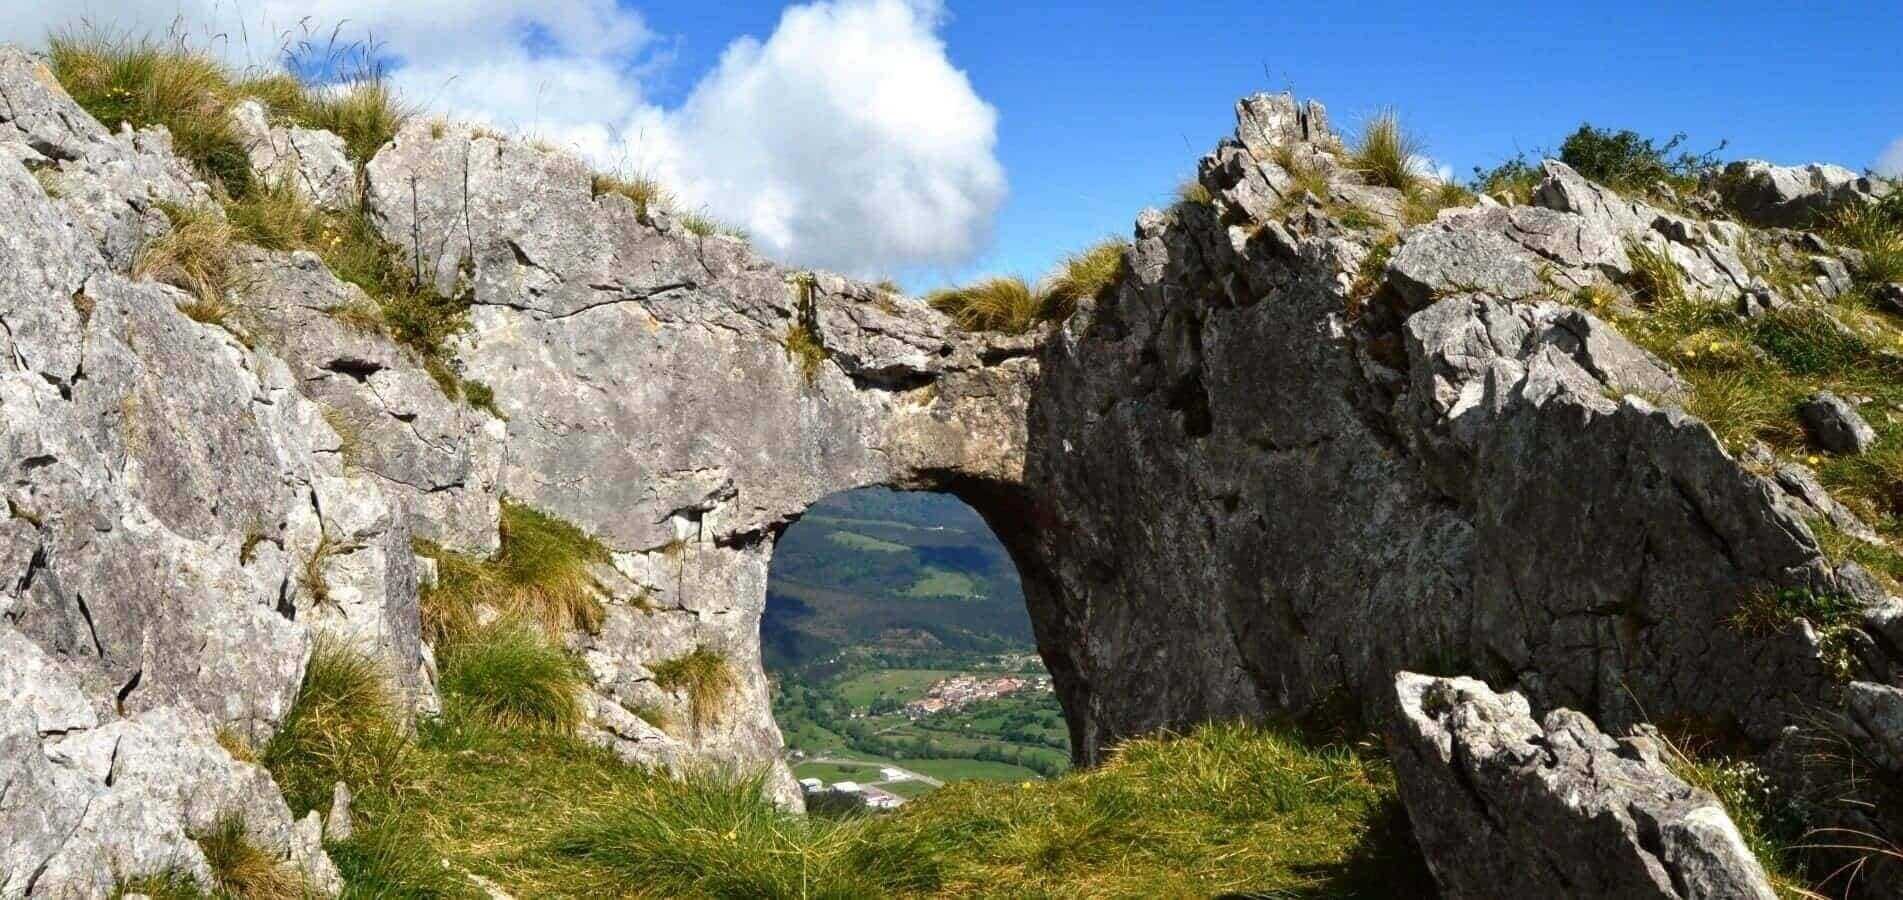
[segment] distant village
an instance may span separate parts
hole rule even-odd
[[[1028,689],[1051,690],[1049,675],[1007,675],[995,677],[982,677],[970,675],[959,675],[936,682],[930,686],[925,697],[907,703],[901,710],[911,720],[958,709],[975,702],[999,698]]]

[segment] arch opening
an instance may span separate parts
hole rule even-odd
[[[775,716],[810,808],[898,805],[948,781],[968,779],[1021,780],[1059,775],[1071,762],[1071,733],[1038,646],[1017,562],[986,516],[952,493],[864,487],[823,496],[777,536],[771,559],[760,641]]]

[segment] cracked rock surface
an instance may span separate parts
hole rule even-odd
[[[1394,685],[1396,712],[1386,736],[1412,827],[1444,898],[1549,897],[1602,898],[1774,898],[1766,875],[1716,798],[1674,776],[1649,738],[1613,740],[1580,713],[1559,708],[1536,723],[1523,696],[1495,693],[1479,680],[1400,673]]]

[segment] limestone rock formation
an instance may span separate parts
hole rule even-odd
[[[343,139],[326,131],[272,124],[263,105],[255,100],[246,100],[234,105],[232,119],[245,144],[250,163],[256,175],[267,182],[287,184],[322,209],[346,209],[358,200],[358,181],[355,167],[349,159]]]
[[[1403,673],[1394,682],[1398,709],[1386,737],[1415,834],[1445,898],[1541,897],[1608,898],[1774,898],[1763,870],[1716,798],[1685,783],[1670,771],[1649,738],[1615,740],[1601,733],[1586,716],[1560,708],[1536,723],[1523,696],[1497,693],[1470,677],[1446,679]]]
[[[1801,166],[1782,166],[1760,160],[1741,160],[1729,164],[1712,180],[1731,206],[1751,224],[1767,226],[1809,227],[1822,215],[1843,203],[1871,199],[1884,189],[1882,183],[1840,166],[1814,163]]]
[[[616,552],[607,621],[598,635],[575,635],[606,706],[596,717],[613,744],[636,758],[666,761],[682,756],[777,766],[780,738],[770,716],[757,639],[772,538],[812,502],[835,491],[869,485],[953,490],[999,521],[1016,517],[1010,494],[1020,480],[1031,338],[981,339],[954,334],[942,314],[835,276],[786,270],[758,258],[737,238],[691,232],[679,221],[612,192],[594,196],[588,171],[571,156],[465,129],[416,123],[367,167],[369,207],[388,240],[410,251],[443,292],[468,291],[474,326],[455,348],[463,374],[493,388],[507,447],[495,482],[503,493],[580,525]],[[653,683],[652,666],[700,647],[725,655],[740,685],[724,710],[696,717]],[[672,709],[677,739],[659,733],[628,711],[658,704]],[[796,336],[808,336],[822,348],[809,358],[795,353]],[[798,802],[789,774],[776,767],[781,795]]]

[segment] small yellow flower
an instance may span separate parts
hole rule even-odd
[[[736,839],[737,835],[736,830],[729,830],[725,835],[725,839],[731,841]]]
[[[1812,466],[1818,465],[1821,461],[1820,457],[1813,455],[1807,456],[1807,462]]]

